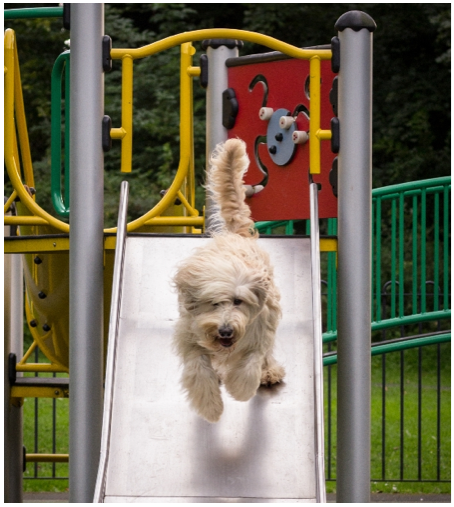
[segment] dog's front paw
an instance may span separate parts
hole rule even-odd
[[[199,415],[207,421],[211,423],[215,423],[218,422],[223,412],[223,408],[224,408],[222,399],[220,396],[210,400],[210,401],[205,404],[194,407]]]
[[[227,376],[225,383],[225,387],[232,397],[238,401],[247,401],[255,395],[260,383],[260,375],[258,371],[231,371]]]
[[[277,363],[272,364],[274,365],[263,369],[262,372],[260,384],[265,385],[272,385],[281,382],[285,375],[285,368]]]
[[[195,361],[186,363],[182,378],[182,384],[187,393],[187,396],[192,408],[202,417],[209,422],[218,422],[223,411],[223,403],[219,383],[219,379],[217,375],[211,367],[209,360],[205,357],[200,357]]]

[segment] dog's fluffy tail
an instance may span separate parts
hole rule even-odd
[[[239,139],[230,139],[218,145],[212,155],[210,163],[210,170],[207,177],[207,189],[215,204],[213,219],[213,227],[216,232],[228,231],[246,237],[254,235],[254,223],[250,216],[250,209],[245,202],[245,190],[243,186],[243,177],[249,167],[249,159],[247,155],[245,143]]]

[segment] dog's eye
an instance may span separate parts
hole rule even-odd
[[[242,301],[241,299],[234,299],[233,304],[235,305],[233,306],[237,306],[241,305]]]
[[[212,306],[216,307],[219,306],[219,303],[212,303]]]

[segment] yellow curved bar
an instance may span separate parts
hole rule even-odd
[[[186,198],[182,193],[180,189],[177,193],[177,196],[180,200],[188,212],[189,212],[190,216],[199,216],[199,211],[191,206],[191,205],[187,200]]]
[[[256,43],[281,52],[291,57],[308,60],[317,54],[323,60],[327,60],[331,59],[331,50],[303,49],[297,47],[281,41],[272,37],[254,32],[232,29],[205,29],[187,32],[171,36],[143,47],[132,49],[119,49],[115,48],[111,50],[111,55],[112,59],[121,59],[128,56],[134,59],[142,58],[187,42],[200,41],[205,39],[220,38],[236,39]]]
[[[192,56],[195,51],[191,44],[183,44],[181,48],[180,97],[180,162],[174,179],[170,187],[167,192],[159,202],[149,211],[141,217],[127,224],[127,231],[131,232],[147,224],[148,221],[155,217],[159,217],[166,209],[174,203],[178,193],[183,185],[187,176],[191,164],[192,148],[192,77],[186,70],[192,67]],[[106,229],[105,232],[116,232],[116,228]],[[182,217],[174,217],[177,219],[183,223]],[[132,68],[131,70],[131,87],[132,85]]]
[[[7,29],[5,33],[4,40],[5,46],[4,61],[8,71],[5,76],[4,93],[4,153],[7,172],[13,187],[21,201],[28,209],[32,214],[43,219],[47,225],[48,224],[63,232],[69,232],[69,225],[53,217],[36,204],[25,188],[21,180],[18,160],[15,156],[15,83],[15,66],[19,64],[15,58],[15,35],[13,30]],[[25,116],[18,121],[18,125],[26,125]],[[24,113],[19,108],[16,112],[18,116]]]
[[[4,216],[4,225],[17,225],[15,226],[24,225],[31,225],[35,226],[40,225],[45,225],[45,226],[49,225],[49,221],[44,218],[36,216],[26,216],[20,215],[22,216]]]
[[[15,107],[16,115],[16,123],[19,139],[23,169],[23,174],[26,184],[30,187],[35,187],[34,178],[28,133],[27,129],[25,111],[22,90],[20,72],[18,61],[17,46],[14,44],[14,56],[16,64],[14,70],[15,75],[14,80]]]

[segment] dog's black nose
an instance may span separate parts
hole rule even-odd
[[[232,338],[233,336],[233,330],[230,326],[226,325],[224,325],[220,327],[218,331],[221,338]]]

